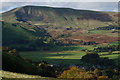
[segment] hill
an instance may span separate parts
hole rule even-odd
[[[12,23],[16,23],[21,22],[31,23],[35,25],[38,25],[45,28],[49,30],[53,29],[57,30],[56,29],[66,30],[64,29],[72,29],[70,28],[77,29],[89,29],[97,27],[105,26],[110,25],[117,25],[117,13],[113,12],[101,12],[97,11],[83,10],[79,10],[68,8],[57,8],[41,6],[25,6],[17,8],[16,8],[12,10],[6,12],[2,14],[3,18],[3,22],[4,21]]]
[[[33,65],[29,62],[24,60],[23,58],[19,57],[18,51],[17,53],[16,50],[8,50],[4,51],[3,49],[2,58],[3,62],[2,60],[2,66],[3,68],[1,69],[14,72],[24,73],[31,74],[29,73],[33,71]]]
[[[118,39],[119,26],[118,23],[118,13],[114,12],[105,12],[99,11],[83,10],[79,10],[68,8],[58,8],[42,6],[35,6],[27,5],[29,6],[25,6],[13,9],[9,11],[2,13],[2,17],[3,21],[12,24],[21,24],[26,30],[30,31],[34,31],[34,28],[42,28],[42,30],[46,30],[47,33],[49,33],[49,35],[56,39],[66,38],[75,39],[83,40],[85,42],[89,40],[90,41],[94,41],[98,43],[110,43],[113,41],[117,41]],[[112,37],[113,38],[116,40],[109,41]],[[96,38],[96,36],[101,36],[100,38]],[[99,41],[102,39],[103,39],[105,38],[102,42]],[[90,38],[87,36],[91,36]],[[31,34],[31,32],[28,33]],[[103,34],[105,35],[100,35]],[[107,39],[108,38],[110,38],[110,39]],[[82,37],[83,35],[84,37]],[[76,38],[77,36],[78,38]]]
[[[40,45],[43,47],[45,45],[50,43],[46,40],[50,39],[48,40],[52,39],[52,38],[46,30],[37,26],[25,24],[26,23],[20,24],[22,23],[15,23],[1,22],[2,24],[2,30],[3,38],[2,36],[3,46],[5,46],[21,50],[33,50],[37,49],[34,47],[38,47]]]

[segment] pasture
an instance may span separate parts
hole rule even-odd
[[[86,53],[83,51],[80,50],[87,49],[93,49],[93,46],[73,46],[71,47],[56,47],[56,50],[54,51],[34,51],[20,52],[20,54],[22,57],[32,59],[34,61],[47,61],[48,63],[55,64],[66,64],[70,65],[75,64],[80,64],[78,65],[83,64],[83,62],[79,60],[83,57],[81,56],[84,56]]]
[[[34,61],[42,61],[43,60],[49,62],[47,63],[56,64],[81,64],[81,61],[80,60],[83,55],[85,55],[85,52],[81,51],[68,51],[54,52],[49,52],[43,51],[45,52],[38,51],[34,51],[32,52],[21,52],[20,55],[25,58],[29,58],[33,60]]]
[[[69,64],[67,65],[71,64],[70,65],[74,64],[78,64],[79,65],[83,64],[83,62],[79,60],[83,57],[81,56],[84,56],[86,54],[85,51],[80,51],[83,49],[89,49],[89,50],[93,49],[93,46],[89,47],[91,46],[77,46],[77,47],[75,46],[73,47],[69,47],[71,48],[66,47],[68,48],[64,47],[66,48],[62,48],[59,50],[58,48],[58,51],[34,51],[20,52],[20,54],[22,57],[32,59],[34,61],[46,61],[51,64]],[[118,54],[108,54],[108,52],[101,52],[103,53],[99,53],[100,57],[107,57],[111,59],[116,59],[118,56]],[[114,51],[113,53],[115,53]]]
[[[110,59],[117,59],[120,55],[120,54],[116,54],[119,53],[120,53],[120,51],[113,51],[112,54],[110,54],[107,52],[103,52],[99,53],[100,57],[108,57]]]
[[[118,37],[118,33],[116,32],[117,33],[112,33],[112,30],[91,30],[90,29],[89,34],[103,34],[108,36],[117,37]]]

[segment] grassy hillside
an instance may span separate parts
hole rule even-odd
[[[54,78],[47,77],[43,77],[36,75],[30,75],[18,73],[15,73],[7,71],[1,70],[0,73],[0,77],[4,78],[1,80],[26,80],[24,79],[30,80],[34,79],[35,80],[39,80],[37,79],[42,80],[57,80]],[[59,80],[60,80],[60,79],[59,78]]]
[[[24,60],[16,56],[10,55],[9,53],[3,52],[2,55],[3,65],[2,63],[3,70],[6,70],[14,72],[18,72],[23,73],[23,72],[29,74],[32,70],[33,72],[33,67],[31,63]],[[14,54],[15,54],[15,53],[14,52]]]
[[[46,30],[37,26],[36,26],[25,24],[12,23],[2,22],[2,36],[3,46],[5,46],[21,50],[28,50],[32,49],[30,50],[35,50],[37,46],[38,47],[40,45],[42,46],[48,43],[49,45],[48,39],[50,42],[50,38],[51,40],[52,38]]]
[[[33,40],[34,37],[32,33],[25,30],[23,27],[16,24],[14,24],[3,22],[2,26],[3,25],[2,27],[3,31],[3,37],[4,35],[3,40],[3,45],[6,44],[8,44],[14,40],[15,41],[16,39],[16,41],[20,40],[18,41],[23,40]]]
[[[6,78],[46,78],[44,77],[39,76],[35,75],[37,76],[24,74],[19,73],[15,73],[7,71],[2,71],[4,70],[0,71],[0,73],[2,73],[1,77]]]

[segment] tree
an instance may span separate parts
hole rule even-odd
[[[90,54],[85,54],[87,55],[83,56],[81,60],[89,63],[97,63],[97,62],[99,59],[100,58],[98,54],[92,53],[88,53]]]
[[[58,78],[78,78],[78,75],[83,75],[81,74],[85,73],[85,70],[79,68],[75,66],[70,67],[67,71],[66,69]],[[79,76],[80,79],[82,76]]]
[[[102,76],[102,71],[99,69],[95,69],[94,72],[95,75],[98,76]]]
[[[97,80],[112,80],[107,77],[109,76],[98,76]]]
[[[109,49],[108,54],[112,54],[112,50],[110,50]]]

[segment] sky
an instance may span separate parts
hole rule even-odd
[[[76,2],[71,2],[73,1],[69,2],[53,2],[55,1],[51,2],[48,1],[44,2],[40,1],[42,2],[30,2],[26,0],[26,2],[20,2],[16,1],[16,3],[14,0],[14,2],[7,0],[9,1],[4,1],[0,3],[2,6],[1,5],[2,9],[1,8],[0,13],[10,10],[14,8],[15,8],[27,5],[43,6],[56,7],[61,7],[70,8],[83,10],[87,10],[102,11],[107,11],[118,12],[118,2],[111,2],[113,1],[109,2],[93,2],[95,1],[91,2],[93,1],[89,2],[78,2],[80,1]]]
[[[0,0],[3,2],[119,2],[119,0]]]

